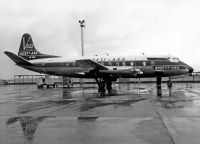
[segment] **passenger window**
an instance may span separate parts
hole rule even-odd
[[[117,66],[117,63],[116,62],[112,62],[112,66]]]
[[[104,62],[99,62],[99,64],[104,65]]]
[[[130,66],[134,66],[134,62],[129,63],[132,65]]]
[[[155,62],[153,61],[151,61],[151,65],[154,66],[155,64]]]
[[[125,62],[122,62],[122,66],[125,66]]]
[[[125,62],[126,67],[127,66],[130,66],[130,62]]]
[[[66,67],[69,67],[69,63],[66,63]]]
[[[75,63],[72,63],[73,67],[75,67]]]
[[[142,64],[144,65],[142,66],[146,66],[146,62],[144,60]]]
[[[73,67],[73,64],[71,63],[68,64],[69,67]]]
[[[108,62],[104,62],[104,65],[107,66],[108,66]]]

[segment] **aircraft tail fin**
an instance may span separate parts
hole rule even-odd
[[[30,35],[31,34],[26,33],[24,34],[23,34],[20,45],[18,53],[18,56],[20,56],[25,59],[28,60],[38,59],[45,58],[49,58],[58,57],[58,56],[43,54],[38,51],[37,50],[34,45],[33,41]]]
[[[4,53],[10,58],[18,65],[30,65],[28,66],[33,65],[31,63],[21,57],[14,54],[10,52],[6,51]]]

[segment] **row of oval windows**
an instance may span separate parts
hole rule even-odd
[[[125,62],[96,62],[98,63],[105,66],[144,66],[149,65],[147,66],[153,65],[151,66],[155,65],[155,62],[153,61],[150,62],[149,60],[148,64],[146,61],[139,61],[135,62],[131,61],[127,61]],[[68,62],[70,63],[63,63],[59,66],[74,67],[79,67],[79,65],[73,62]],[[47,66],[58,66],[58,64],[54,63],[51,63],[47,64],[42,64],[44,67],[44,65]]]
[[[106,66],[146,66],[147,65],[146,61],[132,62],[128,61],[130,62],[97,62],[100,64]],[[69,67],[76,67],[79,66],[75,63],[66,63],[65,65]],[[147,64],[150,65],[154,65],[155,64],[152,60],[151,64]]]
[[[91,59],[94,61],[123,61],[127,59],[124,58],[115,58],[111,59],[101,58],[97,58],[95,59]]]
[[[144,61],[142,62],[97,62],[100,64],[107,66],[146,66],[146,62]]]

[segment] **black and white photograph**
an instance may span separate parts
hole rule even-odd
[[[75,0],[0,0],[0,144],[200,144],[200,15],[200,0],[194,0]]]

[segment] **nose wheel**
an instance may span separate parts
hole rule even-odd
[[[170,77],[167,83],[168,88],[171,88],[172,87],[172,83]]]
[[[162,96],[162,89],[161,84],[162,84],[161,80],[162,78],[161,77],[157,77],[156,80],[157,91],[157,95],[160,99]]]

